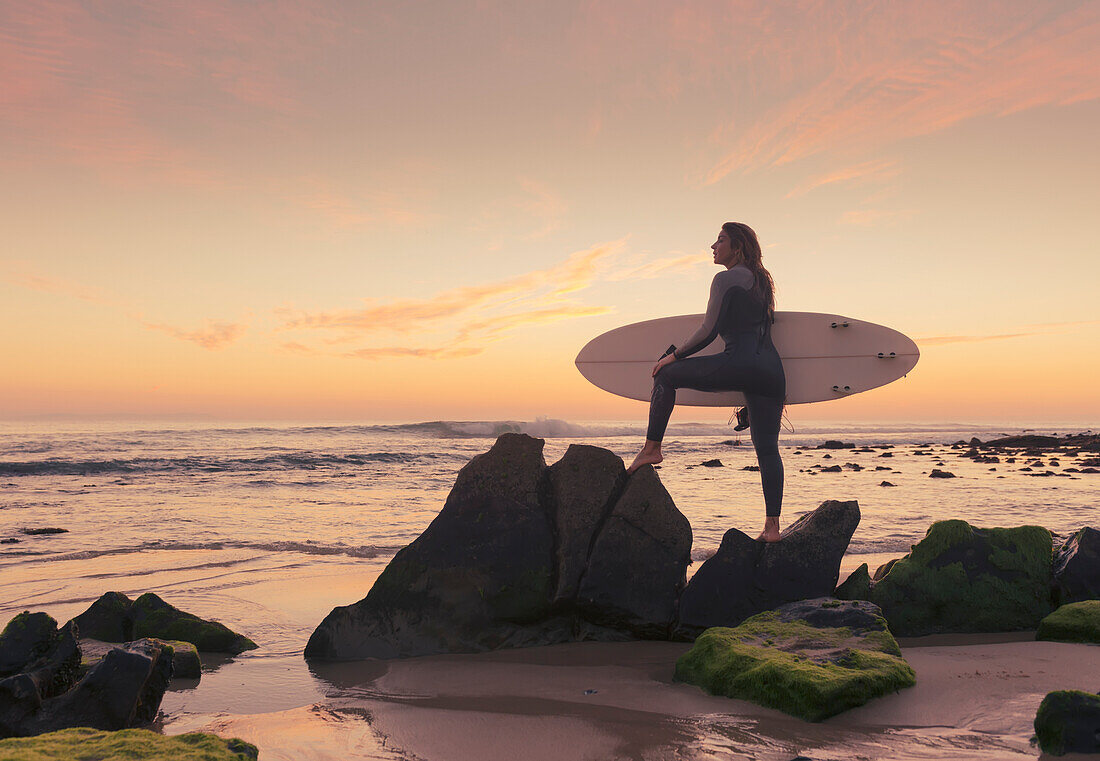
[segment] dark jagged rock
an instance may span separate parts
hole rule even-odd
[[[179,678],[188,679],[201,679],[201,659],[197,648],[191,643],[178,640],[162,640],[149,637],[149,641],[162,645],[166,645],[172,648],[173,679]],[[94,639],[80,638],[80,651],[82,655],[81,665],[86,671],[92,668],[111,650],[117,648],[117,644]]]
[[[41,528],[24,528],[21,530],[24,535],[47,535],[63,533],[68,533],[67,529],[55,527],[45,527]]]
[[[687,586],[680,600],[678,636],[688,638],[711,626],[735,626],[750,616],[796,600],[831,595],[838,582],[840,563],[859,521],[860,513],[857,501],[826,501],[814,511],[803,516],[782,532],[780,541],[771,544],[753,540],[737,529],[727,531],[717,552],[700,567]]]
[[[824,719],[915,683],[915,677],[876,606],[864,601],[843,602],[828,597],[796,602],[753,616],[735,628],[717,627],[706,630],[676,663],[676,679],[701,686],[713,694],[749,700],[814,722]]]
[[[29,664],[45,655],[54,648],[58,638],[57,622],[46,613],[34,613],[24,611],[11,619],[0,634],[0,677],[8,676],[24,671]]]
[[[1100,530],[1090,527],[1084,527],[1068,539],[1057,551],[1053,563],[1053,602],[1055,606],[1086,600],[1100,599]]]
[[[516,643],[538,643],[538,637],[525,626],[547,615],[555,589],[554,534],[551,521],[539,499],[545,465],[542,454],[543,441],[520,434],[503,434],[488,452],[477,456],[462,468],[441,512],[415,541],[397,553],[362,602],[334,609],[313,633],[305,650],[306,657],[341,659],[402,657],[447,652],[478,652]]]
[[[882,579],[901,558],[893,558],[878,567],[873,575],[872,580],[875,581]]]
[[[896,485],[891,482],[884,480],[878,485],[881,487],[895,487]]]
[[[847,577],[845,581],[838,586],[834,592],[834,596],[843,600],[868,600],[870,595],[871,580],[868,565],[863,563]]]
[[[821,468],[820,472],[824,473],[829,472],[842,472],[841,466],[837,465],[830,466]]]
[[[1045,696],[1037,712],[1034,724],[1038,745],[1043,752],[1054,755],[1062,755],[1066,753],[1100,753],[1100,695],[1082,691],[1064,690],[1049,693]]]
[[[996,632],[1034,629],[1050,609],[1052,537],[1049,531],[1039,526],[979,529],[959,519],[933,523],[925,536],[908,555],[893,562],[890,568],[873,583],[870,599],[881,607],[894,633],[900,637],[952,632]]]
[[[718,459],[712,459],[700,463],[700,467],[724,467],[722,462]]]
[[[72,727],[90,727],[106,730],[116,730],[148,723],[155,718],[172,673],[172,649],[146,640],[139,640],[113,649],[70,690],[62,695],[44,702],[40,711],[31,721],[26,734],[36,734]]]
[[[955,474],[948,471],[944,471],[937,469],[933,469],[929,475],[930,478],[956,478]]]
[[[485,453],[476,457],[461,470],[440,514],[416,540],[397,554],[362,601],[332,610],[313,633],[305,650],[306,658],[347,659],[370,657],[388,658],[450,652],[472,652],[593,638],[666,637],[686,575],[691,543],[690,525],[675,507],[652,467],[644,467],[627,479],[621,459],[596,447],[571,447],[561,461],[547,469],[542,456],[543,441],[520,434],[505,434]]]
[[[644,467],[633,474],[595,541],[577,596],[577,608],[586,619],[596,624],[629,631],[641,637],[666,638],[675,616],[676,599],[685,584],[692,540],[690,524],[678,510],[652,469]]]
[[[132,622],[130,618],[130,611],[133,601],[120,592],[111,591],[103,594],[86,610],[73,619],[77,626],[81,637],[117,643],[132,640]]]
[[[854,443],[850,443],[834,440],[827,440],[816,448],[818,449],[852,449],[856,446]]]
[[[625,486],[627,476],[622,459],[605,449],[587,445],[571,445],[561,459],[548,469],[559,539],[557,548],[558,582],[554,598],[556,602],[572,600],[576,595],[596,531],[606,518],[607,509]]]

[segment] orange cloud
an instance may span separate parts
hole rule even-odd
[[[22,269],[18,270],[12,269],[3,277],[6,282],[36,291],[66,296],[102,305],[115,305],[115,300],[107,295],[100,289],[82,284],[76,281],[41,275]]]
[[[923,346],[941,345],[955,343],[969,343],[1008,339],[1036,335],[1039,333],[1030,333],[1024,332],[1018,333],[978,336],[968,335],[956,335],[928,337],[915,339],[916,343]]]
[[[785,197],[789,199],[800,196],[825,185],[840,183],[861,183],[873,180],[891,178],[899,175],[900,169],[894,160],[873,160],[823,174],[811,177],[789,192]]]
[[[143,323],[146,328],[163,332],[178,339],[195,343],[207,349],[217,349],[222,348],[236,340],[245,332],[246,325],[239,323],[231,323],[215,322],[207,320],[201,329],[190,331],[164,324],[147,322]]]

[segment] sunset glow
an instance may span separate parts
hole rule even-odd
[[[1100,171],[1100,3],[1078,3],[715,3],[282,3],[260,5],[197,0],[185,3],[0,2],[1,241],[0,419],[73,414],[356,421],[535,418],[642,420],[646,405],[611,396],[583,380],[572,361],[587,340],[622,323],[703,311],[713,271],[709,247],[723,221],[744,221],[758,232],[782,310],[829,312],[888,325],[916,339],[923,357],[909,378],[851,399],[790,409],[792,420],[1100,421],[1099,249],[1095,229]],[[730,410],[678,409],[675,420],[720,420]]]

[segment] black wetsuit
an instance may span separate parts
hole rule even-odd
[[[765,304],[751,292],[756,278],[745,265],[738,265],[716,275],[713,280],[706,314],[702,327],[674,352],[678,360],[660,369],[654,380],[647,440],[662,441],[674,405],[676,388],[689,388],[702,391],[741,391],[745,396],[749,413],[751,438],[757,455],[768,516],[780,516],[783,487],[783,467],[778,448],[778,438],[785,395],[785,377],[780,357],[771,339],[770,329],[771,321]],[[725,341],[723,353],[701,357],[689,357],[710,344],[719,334]]]

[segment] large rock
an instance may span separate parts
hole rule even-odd
[[[42,708],[30,725],[30,735],[72,727],[91,727],[104,730],[116,730],[148,723],[155,718],[172,673],[172,648],[147,640],[139,640],[111,650],[69,691],[58,697],[43,702]]]
[[[23,671],[28,664],[49,652],[54,646],[59,635],[56,621],[46,613],[24,611],[11,619],[0,634],[0,677],[5,677]]]
[[[41,698],[51,697],[67,690],[75,682],[80,666],[81,656],[73,624],[69,623],[59,628],[54,619],[45,613],[32,613],[24,611],[8,622],[0,636],[0,659],[4,666],[0,677],[13,678],[17,676],[30,680],[34,692]],[[5,688],[5,694],[24,693],[14,682]]]
[[[200,651],[234,654],[258,648],[253,641],[216,621],[204,619],[176,608],[153,593],[146,593],[132,601],[124,594],[117,592],[106,592],[85,611],[73,619],[81,638],[112,642],[128,642],[143,638],[154,638],[169,641],[189,642]]]
[[[715,626],[735,626],[754,614],[797,600],[831,595],[837,583],[841,561],[861,516],[857,501],[826,501],[814,511],[801,517],[782,532],[780,541],[773,543],[757,542],[735,528],[724,534],[719,550],[701,566],[685,589],[680,601],[678,635],[688,639],[704,629]]]
[[[446,652],[467,652],[588,639],[621,639],[633,636],[667,637],[678,594],[684,583],[691,542],[690,525],[676,509],[652,468],[644,468],[627,480],[621,458],[592,446],[572,446],[558,463],[548,469],[542,457],[543,441],[521,434],[506,433],[462,469],[439,515],[414,542],[397,553],[363,601],[334,609],[315,630],[306,647],[305,657],[335,659],[403,657]]]
[[[677,509],[652,467],[643,467],[631,477],[624,492],[615,504],[593,545],[577,596],[577,606],[583,616],[594,623],[631,632],[645,638],[667,639],[676,614],[676,599],[686,582],[686,568],[690,561],[692,535],[689,522]]]
[[[1048,693],[1040,704],[1034,723],[1038,744],[1043,752],[1054,755],[1062,755],[1066,753],[1100,753],[1100,695],[1077,690],[1064,690]]]
[[[1036,639],[1070,642],[1076,642],[1100,644],[1100,600],[1087,600],[1061,606],[1044,618],[1039,624],[1036,634]]]
[[[605,449],[587,445],[570,445],[563,458],[549,468],[549,478],[555,512],[555,521],[559,539],[557,549],[558,581],[554,599],[557,603],[572,601],[576,596],[581,577],[585,570],[597,529],[606,521],[608,507],[613,506],[626,484],[627,476],[622,459]]]
[[[553,525],[540,499],[544,485],[543,441],[521,434],[503,434],[486,454],[478,455],[461,470],[441,512],[415,541],[399,551],[361,602],[332,610],[310,637],[305,656],[338,659],[403,657],[445,652],[479,652],[514,642],[537,641],[537,636],[524,630],[547,614],[556,585]]]
[[[163,645],[171,646],[172,652],[172,678],[201,679],[201,660],[198,650],[193,643],[177,640],[162,640],[150,637],[150,641]],[[92,639],[80,638],[81,668],[86,672],[95,666],[110,651],[117,648],[118,644]]]
[[[1050,531],[1038,526],[980,529],[960,520],[935,522],[910,553],[894,562],[887,572],[873,583],[869,599],[881,607],[895,636],[913,636],[951,632],[996,632],[1034,629],[1050,611],[1052,540]]]
[[[1061,546],[1056,554],[1053,565],[1053,602],[1055,606],[1086,600],[1100,599],[1100,530],[1086,526],[1074,534]]]
[[[748,700],[812,721],[819,721],[915,683],[915,675],[904,659],[878,608],[869,602],[820,598],[787,604],[773,611],[757,614],[734,628],[717,627],[706,630],[676,663],[676,679],[701,686],[713,694]]]
[[[126,759],[133,761],[256,761],[258,754],[256,746],[236,738],[227,740],[208,733],[192,733],[170,736],[144,729],[129,729],[112,732],[82,727],[54,731],[29,738],[13,738],[0,740],[0,758],[24,761],[54,761],[58,759]]]
[[[153,593],[145,593],[136,599],[130,609],[129,615],[133,623],[132,635],[128,639],[153,638],[191,642],[199,651],[235,654],[258,648],[252,640],[231,630],[217,621],[207,620],[178,609],[163,600]]]

